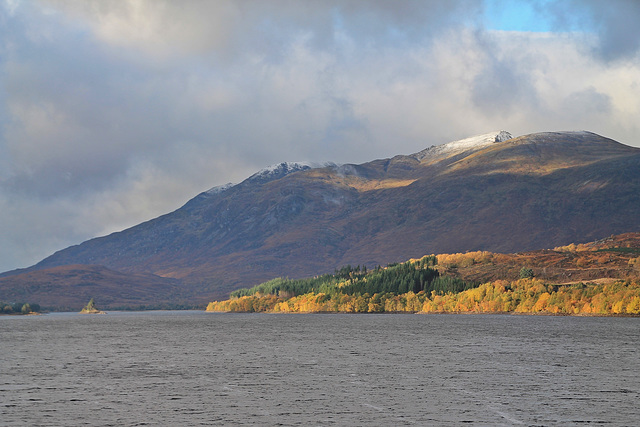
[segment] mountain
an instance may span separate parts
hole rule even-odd
[[[5,273],[0,282],[0,301],[20,275],[68,265],[100,266],[124,274],[145,274],[158,290],[139,300],[150,304],[176,295],[157,285],[166,281],[167,290],[179,282],[182,298],[202,302],[225,298],[232,289],[251,286],[277,276],[302,277],[319,274],[347,264],[373,266],[429,254],[478,250],[508,253],[594,240],[611,235],[640,229],[640,150],[589,132],[547,132],[514,137],[502,130],[426,149],[421,152],[359,164],[312,166],[307,164],[283,163],[256,173],[239,184],[219,187],[200,194],[175,211],[129,229],[61,250],[27,270]],[[129,286],[122,281],[119,286],[123,291]],[[112,303],[125,303],[115,296]],[[82,296],[80,306],[88,300]],[[39,299],[40,305],[51,305]]]

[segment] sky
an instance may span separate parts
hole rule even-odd
[[[26,267],[63,248],[88,239],[118,231],[176,209],[198,193],[229,182],[239,182],[261,168],[284,161],[355,163],[417,152],[430,146],[496,130],[507,130],[515,136],[541,131],[588,130],[640,148],[640,1],[632,0],[420,0],[314,0],[122,1],[0,0],[0,271]]]

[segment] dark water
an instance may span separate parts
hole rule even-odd
[[[381,425],[385,426],[408,425],[638,425],[640,418],[640,319],[470,315],[270,315],[218,314],[191,312],[149,312],[100,315],[55,314],[24,317],[0,317],[0,426],[158,425]]]

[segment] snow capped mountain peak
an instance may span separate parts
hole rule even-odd
[[[280,162],[282,163],[274,164],[262,169],[249,177],[246,181],[262,181],[264,182],[281,178],[291,173],[303,170],[307,170],[312,168],[311,164],[304,162]]]
[[[263,177],[282,174],[285,175],[296,171],[310,169],[311,165],[305,162],[282,162],[280,163],[271,165],[258,171],[250,177]]]
[[[444,144],[430,147],[414,155],[418,160],[422,160],[428,157],[431,158],[442,158],[461,153],[469,150],[482,148],[498,142],[502,142],[512,138],[512,136],[509,132],[501,130],[503,131],[496,131],[463,139],[454,141]]]
[[[290,172],[307,169],[311,167],[309,163],[305,162],[283,162],[274,164],[262,169],[253,175],[262,175],[276,173],[281,171],[284,172]]]

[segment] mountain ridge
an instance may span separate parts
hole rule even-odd
[[[245,287],[279,276],[304,277],[349,264],[381,265],[431,253],[460,252],[468,250],[488,250],[506,253],[584,241],[640,229],[640,221],[635,213],[640,207],[640,150],[584,130],[580,132],[546,132],[505,139],[507,132],[481,135],[430,148],[417,153],[357,164],[314,166],[282,162],[272,169],[276,174],[254,175],[236,185],[199,194],[177,210],[128,229],[58,251],[27,270],[31,271],[71,264],[100,265],[119,272],[148,274],[181,282],[186,295],[197,295],[201,289],[203,299],[213,300],[238,287]]]

